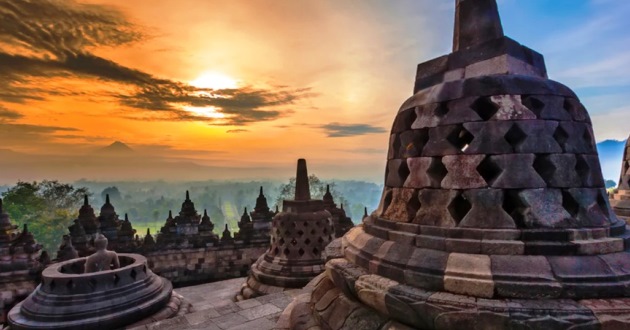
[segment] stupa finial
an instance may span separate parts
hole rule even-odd
[[[89,205],[88,196],[86,195],[84,195],[84,206],[88,206]]]
[[[110,198],[109,194],[106,194],[106,202],[104,203],[109,204],[110,204]]]
[[[455,28],[454,32],[453,47],[454,52],[475,46],[491,40],[497,39],[504,36],[503,30],[496,0],[456,0]]]
[[[311,200],[310,191],[307,167],[305,159],[298,159],[297,168],[296,179],[295,196],[295,200]]]
[[[184,200],[189,201],[190,200],[189,193],[188,189],[186,192],[186,199]]]

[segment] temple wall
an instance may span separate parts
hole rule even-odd
[[[168,279],[177,287],[199,283],[247,276],[251,265],[261,255],[265,253],[269,245],[268,241],[246,244],[239,244],[204,248],[172,249],[149,252],[144,254],[148,258],[149,268],[157,274]]]

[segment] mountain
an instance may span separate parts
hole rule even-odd
[[[604,177],[607,180],[612,180],[616,182],[619,180],[622,163],[623,154],[626,142],[627,141],[610,140],[606,140],[596,144]]]
[[[97,154],[111,156],[130,156],[136,153],[135,151],[125,143],[119,141],[115,141],[115,142],[105,147],[101,148],[97,150]]]

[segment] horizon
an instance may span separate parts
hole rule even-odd
[[[416,65],[450,51],[453,28],[453,0],[437,5],[432,1],[400,1],[390,5],[371,0],[355,4],[308,1],[298,3],[254,1],[213,1],[189,0],[180,6],[171,1],[42,0],[36,3],[0,0],[3,29],[0,56],[9,66],[0,71],[0,126],[1,184],[24,180],[58,179],[63,181],[168,180],[285,180],[292,176],[295,159],[306,158],[313,173],[328,178],[382,183],[391,124],[401,103],[411,95]],[[630,109],[624,101],[630,89],[626,15],[630,13],[630,4],[607,0],[555,1],[532,0],[526,3],[504,0],[498,2],[506,35],[545,55],[550,78],[573,88],[592,115],[596,141],[625,140],[629,131],[619,123],[630,122]],[[131,147],[137,157],[118,159],[100,152],[117,140]],[[604,165],[607,179],[617,180],[613,168],[620,165]],[[56,20],[69,21],[71,25],[58,24]],[[535,26],[526,17],[537,17]]]

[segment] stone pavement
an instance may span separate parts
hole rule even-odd
[[[294,297],[302,293],[302,290],[291,290],[259,297],[239,302],[233,302],[234,296],[238,293],[245,278],[238,278],[229,280],[176,289],[175,291],[186,298],[193,305],[195,312],[185,315],[139,327],[133,328],[133,330],[207,329],[212,330],[265,330],[274,329],[277,321],[281,313]]]

